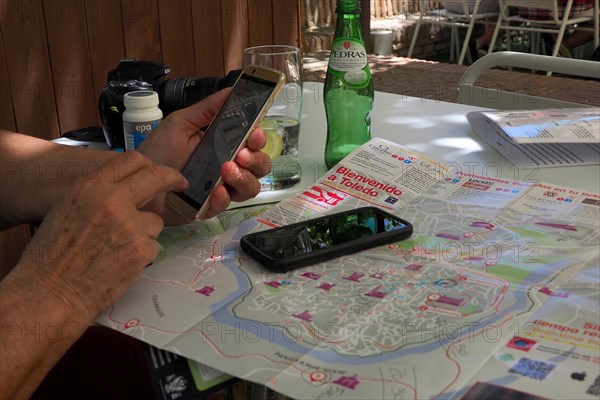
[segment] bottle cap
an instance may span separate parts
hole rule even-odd
[[[140,109],[154,107],[158,106],[159,102],[159,98],[157,93],[153,91],[147,90],[142,90],[136,91],[129,92],[124,95],[124,105],[129,109],[133,108],[136,109]]]

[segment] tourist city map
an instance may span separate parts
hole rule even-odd
[[[487,393],[535,398],[597,398],[600,393],[600,323],[599,319],[600,195],[550,184],[512,181],[498,177],[480,176],[452,169],[417,152],[382,139],[373,139],[336,165],[315,184],[298,190],[297,195],[276,205],[233,210],[211,220],[165,230],[159,239],[162,253],[116,305],[101,315],[99,322],[151,344],[232,375],[261,384],[293,398],[330,399],[476,399]],[[244,234],[364,206],[377,206],[412,223],[415,230],[409,239],[284,273],[269,272],[240,249],[239,240]]]

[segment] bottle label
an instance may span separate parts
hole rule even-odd
[[[367,53],[363,42],[354,38],[343,37],[334,39],[328,65],[329,71],[350,86],[356,88],[365,87],[368,83],[371,77],[368,64]]]
[[[126,150],[136,150],[141,142],[146,139],[151,132],[156,129],[162,120],[162,118],[160,119],[142,122],[137,122],[123,121],[125,140],[125,146]]]

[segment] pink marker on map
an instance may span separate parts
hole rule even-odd
[[[539,292],[547,295],[552,297],[567,298],[569,297],[569,293],[567,292],[556,292],[552,290],[547,287],[544,287],[540,289]]]
[[[343,279],[354,281],[357,282],[360,282],[360,278],[364,275],[363,274],[356,272],[355,272],[350,275],[351,276],[343,277]]]
[[[336,285],[334,284],[327,283],[323,283],[320,285],[316,287],[318,288],[327,291],[328,291],[334,287]]]
[[[359,383],[360,383],[356,377],[356,375],[352,376],[343,376],[332,382],[341,386],[354,390]]]
[[[312,315],[307,311],[305,311],[299,314],[293,314],[293,316],[299,319],[306,320],[304,321],[310,322],[312,319]]]
[[[462,239],[458,236],[447,233],[442,233],[444,232],[435,234],[436,237],[444,238],[458,241],[458,240]]]
[[[388,294],[379,290],[382,286],[379,286],[366,293],[366,296],[368,296],[382,299]]]
[[[310,279],[317,280],[321,277],[321,275],[316,273],[310,272],[306,272],[300,275]]]
[[[535,224],[539,225],[554,228],[572,231],[577,231],[577,228],[574,226],[564,224],[548,223],[543,222],[539,222]]]
[[[475,227],[479,227],[484,228],[490,230],[494,229],[494,225],[488,222],[478,221],[471,223],[470,226]]]
[[[196,290],[196,292],[205,296],[210,296],[211,293],[216,290],[215,289],[214,286],[206,286],[198,290]]]
[[[454,298],[447,296],[441,296],[440,298],[435,301],[438,301],[436,302],[459,307],[464,300],[465,299]]]

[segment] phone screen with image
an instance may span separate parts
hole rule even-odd
[[[196,209],[200,209],[207,199],[212,189],[219,180],[221,167],[224,162],[231,160],[239,149],[276,87],[277,83],[246,74],[242,74],[225,103],[207,130],[203,138],[182,172],[191,185],[186,190],[176,194]]]
[[[406,239],[411,235],[413,228],[410,223],[382,210],[372,207],[364,207],[358,209],[330,215],[268,230],[253,233],[242,237],[241,244],[242,248],[270,270],[282,272],[308,265],[387,243]]]

